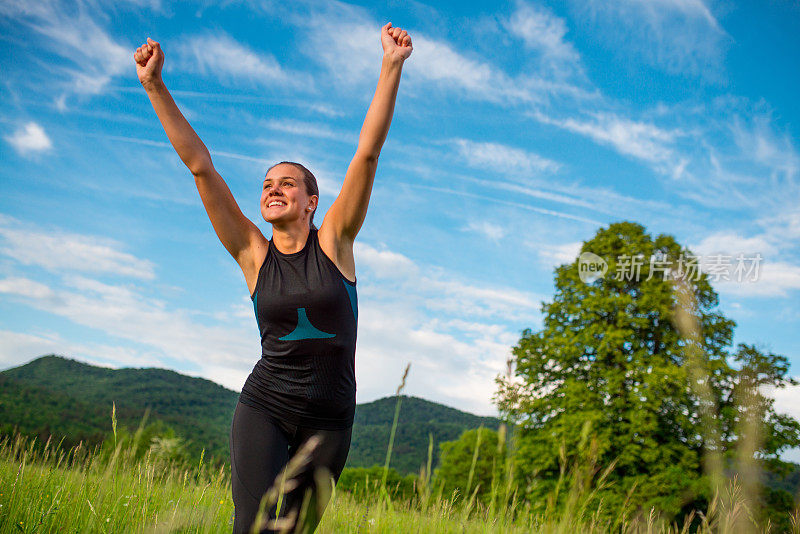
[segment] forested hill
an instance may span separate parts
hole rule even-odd
[[[111,433],[111,408],[115,402],[118,425],[135,429],[149,406],[149,422],[160,420],[189,442],[188,447],[197,454],[205,447],[206,454],[227,460],[230,423],[239,394],[207,379],[191,377],[169,370],[152,368],[133,368],[113,369],[95,366],[55,355],[47,355],[23,365],[0,372],[0,435],[11,434],[16,426],[22,434],[65,437],[63,444],[70,447],[82,440],[86,443],[98,443]],[[436,462],[439,442],[456,439],[464,430],[482,425],[497,429],[498,421],[492,418],[483,418],[419,398],[402,396],[400,417],[391,465],[402,473],[416,472],[427,459],[428,433],[434,436],[434,465]],[[383,465],[397,397],[388,397],[357,406],[348,467]]]
[[[433,463],[435,467],[438,456],[438,443],[457,439],[465,430],[482,426],[497,429],[499,425],[499,420],[491,417],[480,417],[416,397],[401,396],[401,410],[393,448],[391,466],[403,473],[418,473],[420,466],[426,463],[429,443],[429,434],[434,437]],[[397,397],[388,397],[368,403],[357,405],[348,466],[370,466],[376,464],[384,465],[391,426],[393,420]]]
[[[21,366],[0,372],[0,431],[7,435],[16,424],[22,433],[39,435],[45,440],[48,433],[66,437],[64,444],[71,446],[82,440],[91,443],[100,442],[111,430],[112,401],[115,405],[118,426],[137,427],[146,409],[150,407],[148,423],[158,419],[174,429],[176,434],[190,441],[189,448],[198,454],[204,446],[206,453],[221,456],[227,453],[231,416],[238,398],[237,393],[206,379],[190,377],[170,370],[151,368],[131,368],[113,369],[95,366],[54,355],[41,357]]]

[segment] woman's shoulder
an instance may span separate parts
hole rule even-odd
[[[353,241],[339,236],[327,227],[324,221],[321,227],[315,231],[319,246],[322,251],[331,261],[348,281],[355,283],[356,278],[354,257],[353,250]]]
[[[254,238],[249,247],[243,250],[237,261],[243,272],[250,295],[252,296],[256,286],[259,272],[265,261],[269,250],[270,242],[262,234],[260,237]]]

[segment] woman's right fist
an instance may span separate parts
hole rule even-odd
[[[161,71],[164,60],[164,55],[159,44],[148,37],[147,42],[138,48],[134,54],[138,78],[141,84],[146,87],[150,84],[161,81]]]

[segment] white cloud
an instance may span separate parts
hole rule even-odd
[[[0,293],[11,294],[36,299],[52,299],[55,295],[49,286],[36,281],[22,277],[9,277],[0,280]]]
[[[391,394],[399,383],[403,369],[408,362],[412,364],[405,392],[483,415],[497,415],[490,401],[495,390],[494,377],[503,371],[506,359],[510,354],[510,347],[518,338],[503,326],[483,323],[477,326],[471,323],[432,319],[424,313],[424,309],[409,309],[392,301],[379,304],[371,303],[359,313],[359,335],[356,365],[360,403]]]
[[[469,58],[453,49],[449,43],[417,34],[415,40],[413,56],[403,68],[408,72],[410,82],[430,83],[441,86],[449,90],[454,90],[481,100],[486,100],[497,103],[514,102],[528,102],[540,99],[523,83],[517,83],[504,73],[488,63],[475,59]]]
[[[689,246],[690,250],[698,256],[701,269],[708,274],[716,290],[722,293],[740,296],[773,297],[787,296],[789,291],[800,289],[800,267],[785,261],[778,260],[780,247],[785,244],[775,241],[775,236],[766,233],[750,237],[743,236],[735,232],[726,230],[709,235],[700,242]]]
[[[513,321],[529,325],[538,314],[539,297],[528,292],[506,287],[478,285],[458,280],[454,273],[429,265],[421,266],[403,254],[362,243],[356,243],[356,264],[359,269],[369,269],[369,274],[360,274],[359,301],[359,329],[356,367],[359,381],[359,402],[385,396],[395,388],[406,362],[413,362],[407,392],[481,414],[495,414],[490,400],[495,388],[494,377],[503,371],[512,346],[519,337],[506,323]],[[377,283],[366,285],[364,281],[374,279]]]
[[[486,221],[477,221],[471,220],[467,226],[462,229],[464,230],[474,232],[497,243],[507,234],[503,226]]]
[[[582,246],[582,242],[579,241],[552,245],[535,242],[526,242],[526,244],[539,252],[539,258],[547,265],[553,267],[563,264],[568,264],[574,262],[578,255]]]
[[[642,61],[674,74],[688,74],[716,79],[721,76],[723,53],[730,39],[706,4],[701,0],[592,0],[588,1],[572,1],[575,8],[587,20],[597,24],[587,29],[621,56],[638,58]]]
[[[154,279],[154,265],[149,260],[143,260],[121,250],[122,244],[114,240],[97,236],[92,236],[70,233],[59,230],[47,232],[32,228],[26,228],[10,217],[0,217],[0,236],[3,240],[0,244],[0,253],[12,258],[23,265],[36,265],[54,272],[60,273],[66,270],[84,272],[102,273],[146,279]]]
[[[541,61],[547,70],[563,78],[572,76],[580,72],[580,56],[571,43],[566,41],[567,27],[565,21],[539,6],[518,1],[516,9],[512,15],[504,22],[504,26],[514,35],[522,40],[528,48],[538,51],[541,55]]]
[[[72,80],[65,88],[80,95],[101,93],[110,80],[125,72],[132,72],[134,68],[133,55],[134,47],[120,45],[103,29],[91,15],[97,12],[96,5],[87,6],[80,1],[78,6],[65,6],[58,2],[48,2],[5,2],[0,5],[0,14],[30,28],[48,39],[45,43],[50,50],[75,65],[74,67],[60,66],[53,69],[53,74],[65,74]]]
[[[423,268],[405,256],[389,250],[379,250],[365,243],[357,243],[355,251],[357,265],[364,265],[383,280],[380,287],[369,287],[370,291],[386,296],[401,293],[415,305],[432,310],[440,310],[458,316],[474,319],[478,318],[502,320],[524,320],[530,318],[538,306],[538,295],[512,288],[499,286],[477,285],[459,280],[453,272],[446,272],[435,266],[427,265]]]
[[[482,168],[504,174],[508,171],[512,171],[527,174],[539,174],[547,172],[555,172],[560,167],[559,163],[542,157],[537,154],[521,149],[493,142],[477,142],[465,139],[454,139],[450,141],[457,150],[458,154],[466,164],[473,167]]]
[[[743,261],[737,261],[737,256],[733,255],[729,261],[723,261],[726,265],[722,275],[710,274],[712,284],[718,292],[739,296],[764,297],[790,297],[790,292],[800,289],[800,266],[780,261],[776,261],[752,259],[750,255],[745,255]],[[707,272],[714,273],[718,272],[714,267],[715,261],[706,261],[714,257],[710,257],[701,262],[701,268]],[[743,267],[737,267],[741,263]]]
[[[257,336],[247,334],[245,328],[210,326],[193,321],[188,310],[170,309],[164,301],[141,294],[132,287],[107,284],[77,275],[65,276],[59,289],[22,277],[0,279],[0,292],[17,297],[19,301],[42,311],[66,318],[77,324],[99,330],[111,337],[126,341],[125,348],[133,347],[133,354],[157,354],[160,359],[166,356],[194,367],[202,362],[237,367],[243,371],[254,359],[251,355],[259,353]]]
[[[770,388],[766,389],[765,394],[775,399],[774,408],[777,413],[786,414],[800,421],[800,386],[795,386],[789,385],[782,388]],[[781,456],[784,460],[800,463],[800,448],[795,448],[787,451]]]
[[[45,131],[40,125],[34,122],[30,122],[19,128],[12,134],[5,138],[19,154],[24,156],[33,153],[47,151],[52,147],[52,143]]]
[[[223,84],[227,80],[248,80],[259,84],[272,86],[276,85],[298,89],[312,89],[313,79],[307,74],[286,71],[272,55],[254,51],[222,32],[207,35],[188,38],[178,49],[181,59],[182,68],[187,71],[216,76]]]
[[[591,112],[591,119],[577,119],[573,118],[557,119],[549,117],[538,111],[531,113],[533,117],[545,124],[551,124],[575,133],[586,136],[598,143],[609,145],[620,153],[651,163],[656,163],[665,170],[670,169],[673,173],[676,167],[670,166],[669,162],[676,160],[673,145],[682,132],[676,130],[665,130],[650,123],[631,120],[612,113],[600,112]]]
[[[562,80],[554,80],[550,71],[545,73],[527,72],[517,77],[511,76],[489,62],[460,52],[456,46],[442,39],[431,37],[412,28],[406,28],[414,39],[414,51],[404,66],[404,76],[412,91],[433,87],[445,91],[454,92],[469,98],[504,105],[537,102],[543,101],[547,96],[564,94],[574,97],[587,98],[587,91]],[[381,66],[380,24],[372,19],[365,10],[337,2],[333,2],[324,7],[318,6],[309,16],[295,19],[294,23],[300,32],[306,30],[305,52],[328,69],[328,76],[344,86],[372,83],[377,79]],[[328,35],[316,29],[335,25],[339,38],[331,40]],[[567,45],[563,43],[563,47],[550,50],[551,57],[556,50],[566,51]]]
[[[379,250],[368,244],[359,241],[355,243],[355,255],[360,263],[366,264],[375,275],[381,278],[407,279],[418,276],[420,270],[414,262],[409,258],[401,254],[385,249]]]
[[[77,343],[64,338],[57,333],[50,332],[32,333],[24,333],[7,330],[0,330],[0,369],[23,365],[41,356],[48,354],[54,354],[96,365],[106,367],[118,367],[122,366],[139,367],[153,367],[168,368],[167,364],[161,359],[140,351],[115,345],[107,345],[95,343]]]
[[[456,91],[478,99],[499,102],[509,99],[528,101],[533,97],[529,91],[512,82],[510,78],[486,62],[470,58],[458,52],[448,43],[413,32],[414,50],[411,57],[404,65],[404,76],[409,84],[429,84]],[[362,16],[359,21],[346,20],[332,21],[324,17],[312,18],[308,25],[315,29],[315,21],[327,25],[334,24],[340,37],[332,41],[325,33],[314,30],[309,34],[307,45],[310,54],[328,68],[329,74],[342,85],[371,83],[378,77],[381,64],[380,25]]]
[[[358,136],[350,132],[346,132],[332,129],[329,125],[321,123],[315,123],[290,119],[272,120],[267,121],[267,127],[273,130],[300,136],[305,137],[329,139],[350,144],[357,143]]]
[[[481,202],[490,202],[502,205],[514,207],[523,210],[530,211],[555,217],[578,221],[597,226],[602,225],[602,221],[592,219],[559,211],[542,208],[518,202],[508,201],[488,196],[484,194],[480,195],[464,191],[418,184],[404,183],[405,186],[433,191],[435,191],[449,195],[455,195],[475,199]],[[502,188],[511,188],[506,183]]]
[[[741,253],[760,253],[764,256],[771,255],[778,251],[776,245],[768,240],[767,236],[763,235],[748,237],[743,236],[731,230],[723,230],[707,236],[697,244],[693,244],[689,247],[695,254],[702,255],[708,255],[716,253],[734,254]]]

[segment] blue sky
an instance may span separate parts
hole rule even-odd
[[[359,403],[392,394],[408,361],[413,363],[406,392],[477,413],[492,414],[493,386],[522,330],[541,327],[540,302],[553,296],[553,266],[574,260],[581,244],[603,226],[622,219],[639,222],[653,235],[669,233],[698,254],[761,254],[757,282],[719,281],[720,309],[737,322],[735,342],[757,343],[790,359],[792,375],[799,375],[800,207],[800,105],[797,100],[800,5],[790,2],[733,3],[696,0],[591,0],[570,2],[436,3],[245,2],[168,4],[163,2],[3,2],[0,6],[2,32],[0,250],[0,367],[10,367],[51,351],[99,365],[170,368],[239,389],[260,355],[256,323],[242,273],[215,236],[191,177],[171,147],[137,79],[131,54],[149,36],[159,41],[166,55],[163,77],[181,109],[211,151],[214,162],[244,212],[269,237],[272,230],[259,214],[260,187],[266,167],[282,159],[301,161],[317,175],[321,191],[317,224],[337,195],[380,71],[380,27],[387,21],[410,31],[415,50],[405,65],[391,130],[382,151],[369,211],[355,246],[359,301],[357,371]],[[797,389],[777,392],[778,407],[800,416]]]

